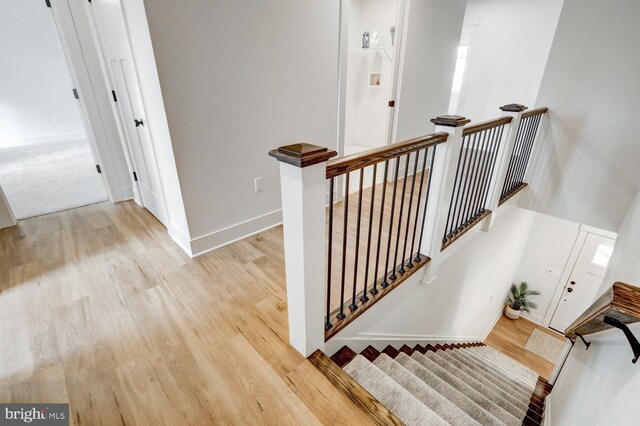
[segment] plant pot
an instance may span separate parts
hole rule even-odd
[[[521,312],[522,311],[513,309],[510,305],[507,305],[505,308],[505,315],[509,318],[513,320],[514,320],[518,319],[521,315]]]

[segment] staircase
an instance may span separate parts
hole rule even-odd
[[[346,346],[332,356],[331,360],[345,372],[401,422],[410,425],[541,425],[545,399],[552,387],[534,372],[498,351],[481,343],[466,343],[409,347],[405,345],[398,349],[389,346],[381,352],[370,346],[358,354]]]

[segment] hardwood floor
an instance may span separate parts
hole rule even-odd
[[[511,320],[502,315],[498,321],[484,343],[493,347],[499,350],[515,360],[537,372],[540,376],[547,380],[549,379],[555,367],[554,364],[530,352],[524,348],[533,330],[537,329],[550,335],[558,339],[563,342],[566,340],[563,336],[547,328],[538,325],[522,317],[516,320]]]
[[[367,424],[367,418],[343,393],[334,387],[314,366],[288,345],[282,230],[279,226],[191,261],[167,236],[166,229],[148,213],[131,202],[115,204],[104,203],[22,221],[17,226],[0,231],[0,402],[70,402],[72,424]]]

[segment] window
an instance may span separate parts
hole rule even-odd
[[[602,268],[606,268],[608,264],[613,251],[613,247],[604,244],[600,244],[597,249],[595,254],[591,262],[592,265]]]
[[[468,52],[469,46],[467,45],[460,45],[458,51],[457,59],[455,67],[452,88],[452,94],[460,94]]]

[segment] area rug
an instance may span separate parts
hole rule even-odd
[[[87,140],[76,140],[66,142],[50,143],[0,149],[0,184],[17,219],[23,219],[78,207],[103,201],[108,198],[101,177],[97,172],[89,144]]]
[[[561,340],[539,330],[535,329],[529,338],[525,346],[525,349],[537,355],[554,364],[557,364],[562,354],[565,343]]]

